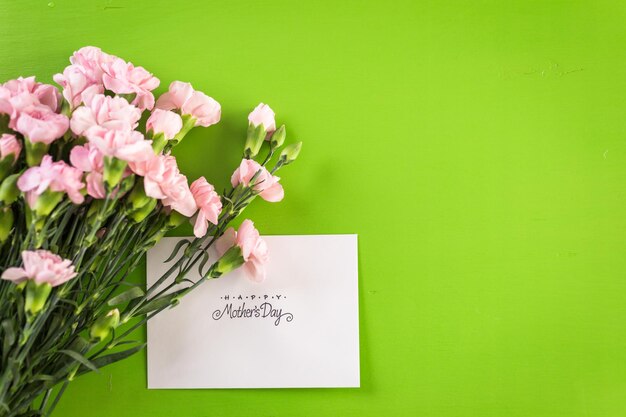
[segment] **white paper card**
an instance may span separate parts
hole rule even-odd
[[[267,279],[261,284],[248,279],[241,269],[217,279],[208,281],[183,298],[177,307],[162,312],[148,322],[148,388],[285,388],[308,387],[360,387],[359,353],[357,235],[308,235],[304,236],[264,236],[270,251],[271,259],[267,267]],[[164,263],[180,238],[164,238],[147,254],[147,284],[155,282],[170,266]],[[196,267],[190,278],[195,281],[199,276]]]

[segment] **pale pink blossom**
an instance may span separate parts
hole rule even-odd
[[[22,111],[26,109],[40,108],[44,108],[55,114],[58,110],[60,102],[60,95],[57,89],[53,86],[36,82],[35,77],[21,78],[8,81],[0,86],[0,113],[9,115],[9,128],[16,130],[17,121]]]
[[[47,106],[40,104],[35,104],[22,108],[16,122],[15,129],[29,139],[29,141],[34,143],[39,142],[49,144],[64,135],[69,126],[69,120],[65,115],[55,113]]]
[[[70,108],[75,108],[81,104],[89,102],[97,94],[101,94],[105,91],[100,79],[92,78],[89,72],[82,66],[74,64],[66,67],[63,72],[53,76],[54,81],[63,87],[63,96],[70,105]]]
[[[268,104],[260,103],[248,116],[249,123],[256,127],[262,124],[266,132],[269,133],[276,131],[275,114]]]
[[[87,186],[87,194],[97,199],[102,199],[106,197],[106,191],[103,180],[104,162],[104,156],[101,151],[90,143],[80,146],[73,147],[70,156],[70,161],[72,165],[87,174],[85,178]]]
[[[40,165],[29,168],[20,176],[17,182],[18,188],[25,193],[26,200],[30,207],[34,208],[39,197],[42,194],[48,189],[53,192],[61,192],[66,193],[72,202],[76,204],[80,204],[84,201],[84,197],[81,192],[84,187],[82,180],[82,171],[65,163],[64,161],[53,162],[51,155],[45,155]]]
[[[103,74],[102,65],[106,63],[110,63],[117,58],[104,52],[99,48],[91,46],[86,46],[74,52],[74,54],[69,58],[71,64],[82,67],[84,73],[91,79],[97,82],[101,83]]]
[[[181,109],[185,102],[190,98],[194,91],[193,86],[189,83],[178,81],[173,81],[170,85],[168,91],[159,97],[156,103],[156,107],[161,109],[168,110]]]
[[[189,100],[185,102],[181,109],[181,113],[190,115],[196,119],[195,125],[198,126],[208,127],[219,122],[221,115],[221,106],[217,101],[203,93],[198,91],[194,91]]]
[[[153,110],[151,115],[146,122],[146,131],[153,131],[153,135],[160,134],[164,135],[165,139],[169,140],[175,137],[181,131],[183,123],[180,115],[171,111],[156,108]]]
[[[87,104],[78,108],[73,112],[70,124],[71,130],[77,135],[86,135],[88,130],[96,126],[109,130],[130,131],[136,128],[141,117],[141,111],[122,97],[112,97],[101,94],[95,94]]]
[[[215,225],[218,223],[218,217],[221,211],[222,207],[221,199],[215,191],[214,187],[207,181],[205,177],[200,177],[191,184],[190,188],[198,209],[197,216],[194,225],[194,233],[196,237],[203,237],[207,231],[209,222]]]
[[[245,186],[249,186],[253,178],[259,172],[254,181],[253,188],[258,192],[260,197],[269,202],[277,202],[282,200],[284,196],[284,191],[282,186],[279,182],[280,178],[271,174],[264,166],[253,160],[243,159],[239,167],[236,169],[231,178],[231,183],[235,188],[239,183]]]
[[[70,105],[72,109],[83,103],[88,103],[95,94],[100,94],[104,92],[104,87],[102,79],[103,74],[102,65],[105,63],[112,62],[116,57],[110,55],[103,52],[98,48],[91,46],[82,48],[74,53],[70,59],[71,64],[64,69],[63,73],[56,74],[52,77],[57,83],[63,87],[63,95]]]
[[[111,62],[106,62],[101,65],[104,72],[103,77],[103,81],[105,88],[119,94],[136,94],[132,103],[142,110],[146,109],[151,110],[154,106],[155,99],[151,91],[158,87],[160,83],[159,79],[155,77],[142,67],[136,67],[131,63],[126,62],[120,58],[116,58]]]
[[[21,142],[17,139],[15,135],[11,134],[2,134],[0,137],[0,160],[3,160],[7,157],[11,155],[13,156],[13,163],[16,162],[22,150],[22,146]]]
[[[25,93],[31,95],[40,103],[50,108],[52,111],[57,112],[60,106],[61,96],[58,90],[52,85],[40,83],[35,81],[35,76],[25,78],[21,77],[16,79],[7,81],[3,86],[10,91],[12,97],[14,97]]]
[[[153,153],[151,158],[141,162],[133,162],[128,165],[137,175],[143,176],[144,185],[145,191],[147,196],[161,200],[163,205],[177,211],[187,217],[192,217],[197,210],[195,201],[188,184],[187,179],[180,171],[177,165],[175,157],[168,155],[155,155]]]
[[[236,245],[241,249],[244,262],[244,270],[250,279],[257,282],[262,282],[266,276],[265,266],[269,260],[269,251],[266,242],[261,238],[259,233],[251,220],[246,219],[242,223],[236,233],[232,227],[226,230],[216,243],[216,250],[221,257],[227,250]]]
[[[11,281],[17,284],[27,280],[33,280],[38,284],[48,283],[53,287],[63,284],[76,276],[75,268],[71,261],[63,258],[47,250],[37,250],[35,251],[23,251],[22,254],[23,267],[11,267],[6,269],[1,276],[2,279]]]
[[[189,115],[196,119],[195,126],[202,126],[207,127],[219,122],[221,115],[221,106],[216,100],[199,91],[194,90],[191,84],[179,81],[175,81],[170,84],[169,91],[161,95],[157,101],[156,107],[165,110],[180,110],[182,115]]]
[[[86,136],[90,144],[99,150],[105,156],[112,157],[129,162],[137,162],[149,159],[154,153],[151,146],[152,140],[145,140],[143,134],[137,131],[108,130],[108,129],[98,126],[90,128],[86,132]]]

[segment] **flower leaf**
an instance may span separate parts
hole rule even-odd
[[[70,357],[83,365],[89,369],[93,371],[98,372],[98,367],[93,363],[86,358],[81,354],[75,351],[71,350],[64,349],[57,352],[62,353]]]
[[[110,299],[107,304],[111,306],[122,304],[129,301],[142,296],[146,293],[139,287],[131,287],[131,288]]]
[[[98,368],[101,368],[108,365],[119,361],[131,356],[139,351],[145,347],[147,343],[143,343],[139,345],[132,348],[96,358],[92,360],[92,364]],[[81,369],[77,375],[81,375],[85,373],[90,372],[86,369]]]
[[[163,263],[167,263],[171,261],[177,255],[181,248],[185,245],[189,245],[191,243],[188,239],[183,239],[178,242],[173,250],[171,254]]]

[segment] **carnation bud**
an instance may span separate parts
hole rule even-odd
[[[38,284],[33,280],[28,280],[26,287],[26,294],[24,307],[25,311],[33,315],[35,315],[43,309],[51,291],[52,287],[49,283],[44,283]]]
[[[205,278],[218,278],[224,274],[232,271],[243,265],[244,261],[241,248],[238,246],[234,246],[224,253],[224,254],[218,261],[211,266],[209,270],[205,276]]]
[[[291,144],[285,147],[281,153],[280,158],[280,162],[281,160],[283,165],[287,165],[292,162],[296,160],[300,152],[302,146],[302,142],[297,142],[299,143]]]
[[[13,227],[14,221],[14,216],[13,211],[11,207],[0,208],[0,243],[5,242],[9,236]]]
[[[89,333],[92,340],[96,342],[106,339],[109,336],[110,332],[118,326],[120,322],[120,313],[118,309],[114,309],[109,311],[106,315],[99,318],[94,322],[90,329]]]
[[[21,174],[17,173],[9,176],[3,180],[0,184],[0,201],[5,205],[9,205],[16,201],[20,194],[20,190],[17,186],[17,182]]]
[[[271,142],[271,147],[273,148],[277,148],[283,145],[284,142],[286,137],[286,130],[285,125],[281,125],[272,135],[270,140]]]
[[[267,133],[262,123],[255,127],[252,123],[249,123],[247,133],[247,137],[244,150],[244,157],[248,159],[255,157],[259,152],[263,143]]]

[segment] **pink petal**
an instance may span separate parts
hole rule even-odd
[[[103,74],[103,81],[105,88],[114,92],[118,94],[129,94],[134,92],[130,84],[127,82],[112,77],[107,74]]]
[[[75,146],[72,150],[70,154],[70,161],[73,166],[85,172],[90,172],[93,168],[91,162],[89,158],[89,150],[84,146]]]
[[[260,197],[269,202],[276,202],[281,201],[284,197],[284,190],[282,186],[278,181],[271,186],[260,193]]]
[[[97,123],[94,116],[92,111],[86,107],[79,107],[73,112],[72,117],[70,121],[70,127],[72,131],[77,135],[82,135],[85,131],[91,127],[96,125]]]
[[[172,94],[173,93],[167,92],[160,96],[156,102],[156,108],[166,110],[172,110],[177,108],[176,104],[175,99]]]
[[[144,188],[147,196],[158,199],[162,199],[166,198],[166,196],[161,189],[158,183],[154,181],[147,177],[144,177]]]
[[[199,211],[196,218],[194,226],[194,235],[199,238],[205,236],[208,229],[208,223],[202,211]]]
[[[25,192],[33,189],[37,187],[41,182],[41,177],[37,169],[30,168],[23,173],[19,178],[17,182],[18,187],[21,191]]]
[[[215,245],[217,253],[220,257],[224,255],[229,249],[235,246],[236,240],[236,234],[235,229],[231,227],[226,230],[220,238],[216,241]]]
[[[116,151],[116,155],[121,159],[126,161],[130,161],[134,162],[146,160],[153,155],[153,151],[151,146],[152,140],[143,140],[130,144],[126,145]]]
[[[1,277],[3,279],[12,281],[16,283],[18,283],[23,281],[27,278],[26,273],[26,272],[23,268],[11,267],[6,269],[3,273]]]
[[[253,258],[249,261],[244,264],[244,269],[247,273],[248,278],[255,282],[259,283],[264,281],[266,277],[266,271],[264,265]]]

